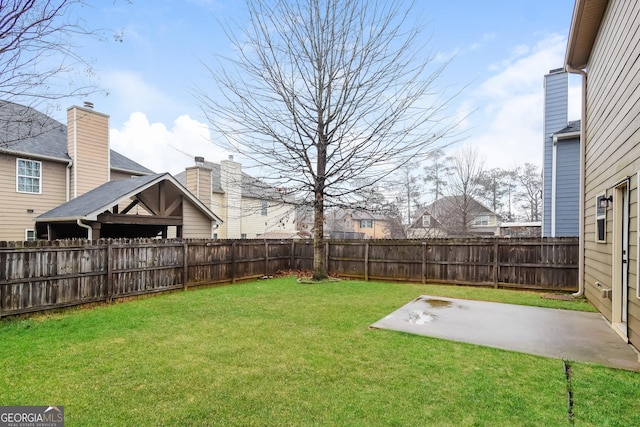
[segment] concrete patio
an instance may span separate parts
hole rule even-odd
[[[429,296],[421,296],[373,324],[372,328],[387,329],[450,340],[463,342],[572,361],[599,363],[609,367],[640,372],[640,360],[637,352],[620,337],[599,313],[564,310]]]

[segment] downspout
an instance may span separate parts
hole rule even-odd
[[[585,243],[584,217],[585,213],[585,172],[586,150],[586,139],[587,117],[586,109],[587,105],[587,73],[582,69],[572,68],[568,63],[565,67],[567,72],[581,75],[582,83],[581,117],[580,136],[580,161],[579,184],[580,189],[579,200],[579,252],[578,267],[579,271],[578,284],[578,291],[572,295],[578,297],[582,297],[585,291],[584,280]]]
[[[66,168],[66,201],[67,203],[70,199],[70,173],[73,162],[74,161],[70,160],[69,161]]]
[[[552,151],[552,155],[551,188],[551,226],[551,232],[550,236],[556,238],[556,194],[557,176],[556,178],[557,170],[557,137],[554,135],[552,138],[552,142],[553,146]]]
[[[76,222],[77,222],[77,225],[88,230],[87,235],[87,237],[89,241],[94,240],[92,239],[93,235],[92,231],[93,231],[92,227],[86,224],[85,225],[79,217]]]

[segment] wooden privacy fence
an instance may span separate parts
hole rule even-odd
[[[512,239],[482,238],[468,239],[438,239],[418,241],[344,241],[327,246],[329,271],[340,276],[370,280],[396,280],[429,283],[460,284],[544,290],[578,290],[578,238],[526,238]]]
[[[132,296],[218,283],[229,283],[271,275],[282,270],[311,270],[313,262],[313,243],[308,241],[214,240],[165,240],[141,239],[132,240],[0,242],[0,316],[25,313]],[[444,283],[554,290],[576,290],[578,278],[578,240],[574,238],[538,239],[438,239],[422,241],[372,240],[326,241],[326,260],[330,274],[367,280],[396,280],[427,283]]]

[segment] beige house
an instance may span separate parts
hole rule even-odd
[[[196,157],[194,166],[186,168],[185,172],[179,174],[175,177],[206,206],[216,213],[224,221],[214,233],[214,238],[227,239],[280,238],[284,236],[293,237],[297,236],[296,221],[296,205],[272,187],[244,173],[240,164],[231,156],[218,164],[206,161],[203,157]]]
[[[8,102],[0,102],[0,240],[9,241],[33,240],[37,238],[98,237],[139,237],[166,236],[168,227],[173,227],[174,234],[186,237],[210,237],[220,220],[168,174],[154,175],[152,171],[109,148],[109,116],[95,111],[90,107],[70,107],[67,111],[67,126],[31,108]]]
[[[425,208],[409,227],[407,232],[408,238],[414,239],[465,236],[493,236],[497,234],[501,218],[496,214],[471,197],[455,196],[445,196]]]
[[[638,197],[640,165],[640,90],[640,2],[623,0],[577,0],[574,8],[565,61],[567,71],[582,75],[583,88],[581,166],[580,289],[607,319],[619,335],[636,347],[640,348],[640,305],[638,233],[640,219]]]
[[[327,237],[334,239],[393,239],[399,239],[405,237],[403,233],[402,226],[399,221],[389,216],[360,209],[337,209],[326,213],[325,223],[326,223],[324,230]]]

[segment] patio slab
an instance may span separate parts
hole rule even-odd
[[[466,300],[423,295],[371,325],[372,328],[387,329],[508,350],[573,361],[599,363],[610,367],[640,372],[640,361],[638,353],[613,330],[601,314],[575,311],[524,306],[500,303]]]

